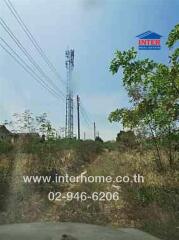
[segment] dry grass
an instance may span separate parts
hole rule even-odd
[[[19,152],[0,155],[1,196],[2,196],[0,204],[1,208],[0,217],[0,223],[17,222],[52,221],[66,221],[83,222],[103,225],[108,224],[119,227],[137,227],[145,230],[164,239],[171,240],[177,239],[177,226],[179,226],[178,216],[179,210],[179,171],[168,171],[161,173],[157,171],[152,151],[146,151],[142,154],[135,150],[127,151],[107,150],[101,151],[98,147],[90,145],[90,147],[86,146],[81,151],[79,147],[70,150],[64,149],[53,151],[47,151],[43,149],[40,153],[36,152],[31,153]],[[31,184],[27,186],[19,180],[19,175],[38,174],[45,175],[53,168],[63,174],[67,172],[78,176],[82,171],[86,170],[88,175],[121,176],[127,175],[131,176],[137,172],[145,178],[144,183],[121,183],[117,189],[112,183],[74,184],[73,186],[68,184],[64,186],[59,185],[53,186],[52,184],[40,185]],[[50,203],[47,199],[47,192],[52,189],[64,192],[70,191],[91,192],[98,191],[96,192],[104,191],[119,192],[120,199],[117,201],[96,202],[89,200],[82,202],[73,201],[69,202],[56,202]]]

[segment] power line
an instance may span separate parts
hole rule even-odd
[[[64,101],[64,99],[56,92],[50,87],[48,85],[44,80],[40,78],[34,70],[19,56],[9,45],[4,39],[0,37],[0,39],[6,46],[6,47],[2,46],[4,45],[0,43],[0,45],[5,51],[7,53],[17,62],[20,66],[36,80],[41,86],[47,90],[55,97]],[[10,52],[7,48],[6,49],[7,46],[10,50]]]
[[[91,129],[91,128],[93,124],[93,122],[88,115],[87,111],[85,109],[81,100],[81,97],[80,99],[80,108],[79,108],[81,116],[82,116],[83,122],[85,122],[86,123],[88,128]],[[76,108],[77,106],[75,105],[75,101],[74,104]]]
[[[91,129],[91,125],[87,119],[84,113],[80,107],[80,112],[83,120],[87,125],[88,129],[92,130]]]
[[[60,98],[62,97],[58,95],[57,94],[57,93],[46,84],[43,80],[38,77],[40,76],[36,75],[36,73],[22,60],[24,59],[21,59],[19,55],[13,51],[14,55],[6,48],[0,43],[0,45],[6,52],[7,53],[23,68],[26,72],[30,74],[33,78],[39,82],[41,86],[42,86],[47,90],[54,96],[59,99]],[[10,47],[11,51],[13,50]],[[15,54],[16,56],[16,57],[14,56]],[[24,65],[22,63],[23,61]],[[3,40],[2,38],[1,40]],[[35,74],[35,78],[34,76]]]
[[[20,16],[20,15],[17,11],[14,6],[11,2],[10,0],[4,0],[4,1],[6,5],[13,15],[23,30],[26,34],[29,39],[35,48],[46,63],[51,70],[60,80],[64,85],[65,83],[64,79],[63,81],[60,75],[52,63],[47,56],[44,51],[40,46],[32,34],[29,29]]]
[[[96,136],[97,131],[96,128],[96,124],[95,120],[93,123],[91,119],[92,118],[90,118],[88,113],[85,109],[82,103],[80,101],[81,105],[80,103],[80,110],[82,111],[80,111],[84,120],[87,124],[90,129],[92,129],[92,125],[93,127],[94,139],[95,141],[97,134]],[[98,131],[98,135],[99,137],[99,133]]]
[[[89,123],[89,124],[93,124],[93,120],[92,122],[91,118],[88,113],[85,109],[84,105],[82,104],[84,103],[79,102],[81,103],[80,107],[81,105],[81,110],[83,113],[85,117]]]
[[[26,56],[28,59],[32,64],[40,73],[53,87],[54,88],[58,90],[58,92],[60,92],[63,96],[64,94],[53,82],[44,72],[41,68],[35,61],[33,58],[27,51],[22,44],[16,37],[5,22],[1,17],[0,19],[0,23],[1,25],[11,38],[16,44],[20,49]]]
[[[64,94],[53,82],[44,72],[41,68],[36,62],[33,58],[27,51],[21,43],[16,37],[5,22],[0,16],[0,24],[8,34],[11,38],[16,44],[20,49],[26,56],[28,59],[32,64],[40,73],[53,87],[57,91],[64,97],[65,96]]]
[[[53,94],[53,96],[54,96],[58,98],[58,99],[62,97],[56,93],[53,89],[48,86],[46,82],[43,81],[43,79],[41,79],[33,69],[27,65],[23,59],[3,40],[5,39],[0,38],[2,42],[3,41],[6,45],[11,51],[11,52],[0,43],[0,45],[6,52],[7,53],[17,62],[20,66],[41,84],[46,90],[51,91],[49,92]],[[13,54],[11,53],[12,51],[13,53]],[[34,76],[35,74],[35,78]]]
[[[52,88],[51,88],[37,75],[35,71],[31,68],[18,56],[19,60],[20,59],[21,63],[6,49],[1,45],[5,51],[9,53],[26,71],[32,76],[35,75],[36,79],[40,79],[41,85],[43,82],[43,86],[44,88],[44,84],[51,92],[52,93],[59,97],[58,92],[64,97],[64,93],[60,90],[58,88],[53,82],[44,72],[29,53],[27,51],[22,44],[16,37],[2,18],[0,18],[0,24],[13,40],[20,49],[26,56],[28,59],[32,64],[48,82],[49,83],[54,87]],[[43,59],[54,74],[64,83],[65,83],[61,78],[60,74],[58,72],[50,60],[49,60],[44,51],[40,46],[26,25],[13,5],[10,0],[4,0],[4,2],[19,24],[33,45]],[[91,125],[91,121],[84,107],[82,105],[80,111],[84,119],[88,126],[90,126]],[[17,54],[12,50],[14,49],[10,48],[16,56],[17,58]],[[25,65],[26,67],[23,66]],[[29,71],[30,68],[30,73]]]

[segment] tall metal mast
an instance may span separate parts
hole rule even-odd
[[[77,116],[78,130],[78,140],[80,140],[80,98],[78,94],[77,97]]]
[[[67,90],[66,99],[66,121],[65,132],[65,136],[68,138],[73,138],[74,134],[73,133],[73,93],[71,81],[72,81],[72,73],[74,66],[74,49],[69,49],[71,50],[66,50],[65,54],[66,56],[66,61],[67,77],[67,87],[66,92]]]

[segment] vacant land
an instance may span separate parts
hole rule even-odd
[[[164,166],[164,171],[158,172],[154,158],[153,149],[149,147],[142,150],[137,146],[128,148],[123,146],[119,143],[106,143],[90,141],[62,140],[55,141],[22,143],[18,145],[2,144],[1,142],[0,167],[0,224],[11,223],[46,221],[53,221],[60,222],[64,221],[88,223],[103,225],[112,225],[118,227],[135,227],[167,240],[173,240],[178,238],[179,230],[179,170],[169,170],[166,159],[165,152],[161,152]],[[122,183],[118,184],[108,183],[92,183],[56,184],[52,182],[47,184],[34,184],[36,183],[24,184],[22,175],[51,175],[54,170],[60,175],[67,174],[77,176],[83,172],[90,176],[111,176],[114,178],[117,176],[131,176],[138,174],[144,176],[144,183]],[[73,201],[50,202],[47,197],[49,191],[59,191],[63,194],[69,191],[74,192],[119,192],[119,201],[95,201],[89,200],[81,202],[74,199]]]

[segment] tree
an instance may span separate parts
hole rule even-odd
[[[147,135],[152,137],[156,150],[156,162],[159,169],[162,169],[162,163],[159,144],[164,137],[168,140],[167,148],[169,151],[169,158],[170,166],[172,167],[174,163],[172,152],[172,137],[175,132],[177,132],[177,124],[179,116],[179,65],[179,50],[178,48],[174,50],[170,57],[170,66],[163,64],[154,62],[153,60],[148,59],[141,60],[137,59],[137,52],[133,47],[130,50],[121,52],[122,51],[116,51],[115,56],[111,63],[110,68],[111,74],[116,74],[121,67],[123,71],[123,84],[128,93],[132,107],[128,109],[124,108],[118,109],[110,114],[109,119],[111,121],[122,122],[123,126],[132,129],[137,129],[143,127],[147,130]],[[179,24],[171,32],[168,38],[167,45],[169,48],[173,47],[175,43],[179,38]]]
[[[98,135],[95,139],[96,142],[100,142],[103,143],[103,139],[99,136]]]
[[[133,131],[121,131],[117,134],[116,141],[117,142],[119,142],[122,146],[126,147],[130,147],[131,148],[135,146],[136,146],[136,140],[137,140],[135,135]]]
[[[36,130],[35,119],[30,111],[31,110],[25,110],[24,112],[20,113],[14,113],[13,115],[13,119],[10,121],[5,120],[4,124],[9,126],[12,132],[17,133],[34,133]]]
[[[37,126],[38,124],[38,130],[41,135],[45,135],[46,134],[46,130],[47,126],[46,128],[48,120],[47,119],[47,114],[45,113],[40,114],[42,115],[36,116]]]
[[[57,132],[53,126],[48,118],[46,113],[43,113],[35,117],[34,117],[33,113],[30,112],[30,110],[25,110],[25,111],[21,113],[17,113],[13,114],[13,116],[12,120],[8,122],[7,120],[3,123],[6,125],[8,125],[12,132],[17,133],[33,133],[37,132],[41,135],[45,135],[47,139],[53,139],[56,137],[57,133]]]

